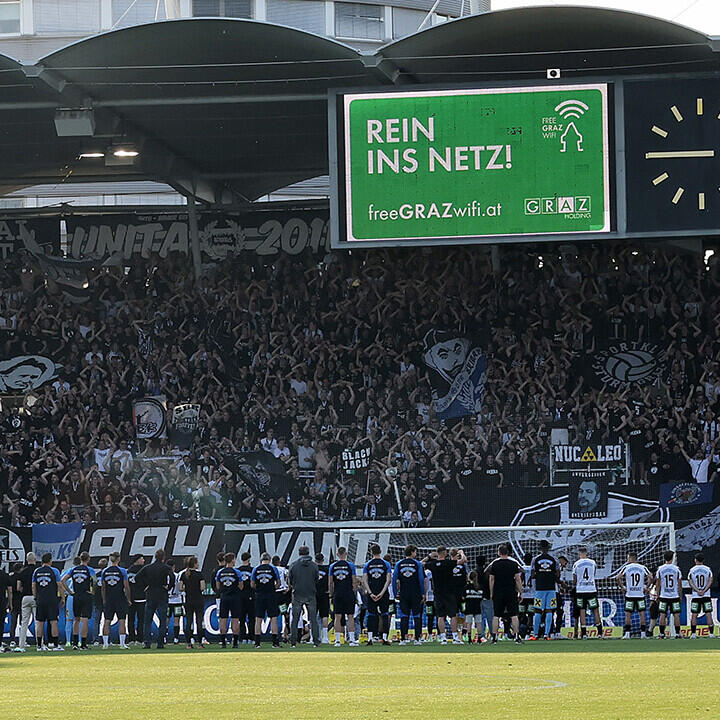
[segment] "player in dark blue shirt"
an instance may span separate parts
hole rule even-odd
[[[241,571],[235,567],[235,553],[225,553],[225,566],[217,571],[214,581],[220,599],[219,620],[221,643],[221,647],[226,648],[226,636],[229,616],[230,617],[233,636],[233,648],[237,648],[239,639],[239,623],[242,612],[241,603],[241,592],[244,587],[244,577]]]
[[[343,617],[345,617],[349,640],[348,644],[353,647],[359,646],[354,635],[355,629],[354,614],[356,602],[356,594],[358,582],[355,565],[347,560],[347,549],[340,546],[337,550],[337,560],[330,565],[328,573],[329,594],[333,601],[334,613],[335,646],[339,647],[341,643],[341,630]]]
[[[413,619],[415,645],[421,644],[422,620],[422,611],[425,598],[425,571],[423,565],[417,558],[417,548],[413,545],[407,545],[404,552],[405,557],[396,563],[393,574],[393,591],[399,606],[399,612],[401,627],[401,644],[407,644],[407,637],[410,615]]]
[[[77,637],[77,643],[73,645],[74,649],[87,649],[88,622],[93,610],[93,598],[92,593],[96,572],[88,564],[90,557],[89,553],[83,552],[80,556],[80,564],[74,566],[63,575],[63,589],[72,595],[74,615],[73,628],[73,636]],[[72,591],[68,590],[71,585]]]
[[[240,593],[240,643],[249,643],[254,636],[255,615],[253,593],[252,595],[251,579],[253,568],[251,562],[251,555],[248,551],[241,553],[241,564],[238,568],[241,574],[243,582],[243,586]]]
[[[59,606],[64,603],[65,594],[59,571],[51,565],[53,556],[49,553],[44,553],[41,559],[42,565],[34,570],[32,577],[32,592],[36,602],[35,626],[37,642],[37,650],[47,650],[48,646],[43,644],[43,631],[47,621],[49,625],[48,644],[50,649],[57,650],[65,650],[58,643],[58,626]]]
[[[119,624],[119,639],[121,648],[128,648],[126,641],[126,621],[131,595],[127,570],[119,566],[120,554],[114,551],[109,557],[110,564],[100,574],[100,585],[103,598],[104,616],[105,620],[103,630],[103,648],[109,647],[110,627],[113,617],[117,617]]]
[[[280,587],[280,576],[278,571],[271,563],[271,556],[266,552],[261,555],[261,564],[254,568],[251,577],[251,585],[254,591],[255,603],[255,648],[261,648],[262,624],[266,616],[271,619],[271,628],[273,647],[279,647],[278,632],[278,624],[279,608],[276,590]]]
[[[388,590],[392,579],[392,569],[390,565],[382,556],[382,551],[379,545],[373,544],[370,548],[372,557],[363,568],[363,584],[367,597],[367,613],[368,645],[373,645],[373,636],[382,633],[382,644],[389,644],[387,637],[389,622],[389,609],[390,599]]]

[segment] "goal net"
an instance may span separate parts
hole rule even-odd
[[[339,544],[348,548],[348,558],[360,568],[369,557],[369,547],[377,542],[393,564],[404,557],[404,547],[410,543],[418,547],[418,556],[422,558],[440,546],[462,549],[467,556],[469,571],[496,558],[498,544],[506,543],[511,547],[511,553],[521,564],[526,553],[539,554],[539,541],[548,540],[551,544],[551,553],[563,563],[563,558],[568,561],[561,575],[564,591],[564,626],[572,625],[569,589],[572,584],[572,565],[578,558],[578,546],[586,546],[590,557],[597,562],[597,583],[604,625],[623,625],[624,600],[615,578],[626,561],[627,552],[634,551],[639,559],[653,574],[663,562],[663,553],[669,549],[675,550],[674,523],[634,523],[630,524],[583,524],[548,526],[414,529],[404,528],[368,528],[344,529],[340,531]],[[639,628],[639,620],[636,614],[633,618],[633,630]]]

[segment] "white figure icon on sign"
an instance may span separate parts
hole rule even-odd
[[[578,152],[583,152],[584,150],[582,146],[583,140],[583,136],[577,128],[574,122],[570,122],[566,128],[560,139],[561,145],[561,152],[564,153],[567,151],[567,147],[569,143],[576,142]]]

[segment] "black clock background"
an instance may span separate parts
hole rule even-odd
[[[720,230],[720,122],[717,117],[720,112],[720,79],[683,79],[674,80],[626,81],[624,88],[627,208],[627,228],[629,232],[643,232],[681,230]],[[645,160],[645,152],[691,150],[714,149],[719,156],[714,158]],[[670,177],[658,186],[652,186],[652,179],[667,171]],[[698,192],[706,193],[706,211],[698,210]],[[676,206],[671,201],[679,185],[686,191]],[[654,124],[670,133],[665,140],[651,131]],[[699,117],[696,112],[696,99],[700,97],[704,98],[704,114]],[[685,118],[678,124],[670,109],[674,104]]]

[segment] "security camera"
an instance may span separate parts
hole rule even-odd
[[[550,68],[546,69],[546,79],[560,79],[561,75],[561,70],[558,68]]]

